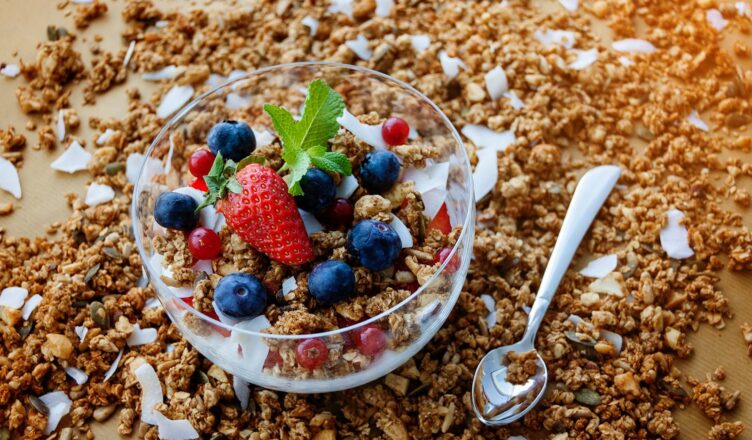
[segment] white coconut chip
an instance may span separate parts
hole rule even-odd
[[[474,145],[480,149],[489,148],[498,151],[503,151],[510,145],[516,141],[516,136],[512,131],[496,132],[484,126],[471,124],[468,124],[463,127],[461,131]]]
[[[43,297],[39,294],[35,294],[27,300],[23,306],[22,311],[22,318],[27,321],[33,312],[39,305],[42,301]]]
[[[213,73],[211,73],[208,78],[205,82],[204,84],[210,86],[211,88],[215,88],[219,86],[226,81],[225,77],[221,75]]]
[[[51,434],[57,427],[62,418],[69,413],[72,403],[72,402],[63,391],[56,391],[39,396],[39,398],[49,409],[46,426],[43,433],[45,436]]]
[[[199,435],[187,419],[171,420],[158,411],[154,411],[154,414],[157,421],[159,439],[170,440],[187,440],[198,439]]]
[[[391,11],[394,6],[394,0],[376,0],[376,7],[375,12],[376,16],[383,17],[387,17],[390,15]]]
[[[0,189],[6,191],[18,199],[22,198],[22,193],[19,175],[15,166],[8,160],[0,156]]]
[[[579,273],[584,276],[592,278],[600,278],[604,277],[615,270],[618,262],[618,258],[616,254],[610,254],[590,261],[587,266],[580,270]]]
[[[484,75],[485,84],[488,92],[492,100],[497,100],[503,96],[508,90],[508,81],[505,73],[501,66],[497,66]]]
[[[516,435],[508,437],[508,440],[527,440],[526,437],[519,435]]]
[[[318,221],[314,215],[306,211],[299,209],[299,212],[304,224],[306,231],[309,236],[317,232],[324,230],[322,224]]]
[[[489,329],[495,325],[497,321],[497,315],[495,305],[496,304],[494,298],[487,294],[482,294],[480,297],[484,303],[488,311],[488,314],[486,319],[487,325]]]
[[[344,44],[349,48],[360,58],[365,61],[369,61],[372,57],[373,53],[369,47],[369,42],[361,33],[353,40],[347,40]]]
[[[252,101],[251,97],[247,96],[243,96],[237,93],[231,92],[226,97],[225,104],[228,109],[233,110],[241,109],[246,108],[250,105]]]
[[[352,0],[332,0],[329,7],[328,6],[327,12],[332,13],[342,13],[346,15],[351,18],[353,18],[353,9]]]
[[[78,336],[80,341],[82,342],[85,338],[87,333],[88,333],[88,328],[84,326],[75,326],[74,329],[74,333]]]
[[[373,125],[365,124],[361,122],[353,115],[345,109],[342,116],[337,119],[337,122],[356,137],[371,146],[377,149],[386,149],[386,144],[382,136],[381,124]]]
[[[239,377],[239,376],[235,375],[233,377],[233,389],[238,400],[241,408],[244,412],[247,408],[249,403],[250,397],[250,384]]]
[[[144,305],[144,308],[157,308],[162,307],[161,303],[157,298],[153,297],[152,297],[148,299],[147,299]]]
[[[18,64],[7,64],[2,68],[0,70],[0,75],[7,76],[5,77],[13,78],[17,77],[20,73],[20,68]]]
[[[246,366],[249,371],[262,371],[264,363],[268,355],[269,349],[267,345],[261,337],[248,335],[240,330],[259,332],[272,326],[264,314],[258,317],[238,323],[233,330],[230,337],[231,342],[238,345],[241,349]]]
[[[614,332],[603,329],[599,329],[600,337],[605,340],[610,342],[614,346],[615,350],[615,354],[617,355],[621,352],[623,345],[623,340],[622,336]]]
[[[660,230],[660,242],[662,247],[666,252],[669,257],[677,259],[683,259],[691,257],[694,253],[689,244],[687,228],[680,224],[681,220],[684,218],[684,214],[677,209],[673,208],[667,212],[668,222],[666,226]]]
[[[473,174],[473,179],[475,199],[477,201],[481,200],[484,196],[491,192],[495,186],[498,178],[497,150],[492,148],[481,149],[477,152],[478,162]]]
[[[153,367],[149,363],[144,363],[135,369],[134,373],[140,385],[142,391],[141,402],[141,421],[153,425],[158,424],[157,412],[154,410],[154,406],[162,402],[163,396],[161,384],[157,375]]]
[[[752,17],[752,10],[746,2],[741,2],[741,1],[735,3],[735,7],[737,10],[738,15],[742,17],[746,16],[747,17]]]
[[[128,65],[131,59],[134,52],[135,48],[136,41],[134,40],[130,42],[130,43],[123,60],[123,68],[127,68]]]
[[[115,132],[111,128],[107,128],[96,140],[96,144],[101,146],[105,144],[112,136]]]
[[[631,66],[635,64],[631,59],[625,56],[619,56],[618,60],[622,65],[627,67]]]
[[[620,272],[611,272],[604,276],[596,279],[589,284],[588,289],[589,291],[597,293],[615,296],[620,298],[624,297],[627,289],[622,275]]]
[[[26,299],[28,295],[28,290],[24,288],[20,287],[8,287],[3,289],[0,293],[0,306],[4,306],[13,309],[19,309],[23,306]]]
[[[66,367],[65,372],[79,385],[85,384],[88,380],[88,376],[83,370],[73,367]]]
[[[309,16],[304,16],[300,23],[309,28],[309,35],[311,36],[315,36],[317,32],[319,24],[318,20],[314,18]]]
[[[621,52],[632,53],[638,53],[649,54],[653,53],[657,50],[654,45],[646,40],[629,38],[613,42],[612,46],[614,50]]]
[[[210,275],[213,274],[212,261],[210,260],[198,260],[193,265],[191,269],[198,273],[204,272]]]
[[[93,0],[72,0],[72,3],[77,4],[89,4],[93,2]]]
[[[99,205],[100,204],[108,202],[114,199],[115,195],[114,190],[110,186],[106,185],[101,185],[96,183],[92,183],[89,187],[85,199],[85,204],[90,207]]]
[[[390,225],[395,232],[397,233],[401,240],[402,248],[411,248],[413,245],[413,239],[409,229],[397,216],[390,212],[391,219]]]
[[[524,102],[520,99],[517,96],[514,91],[508,91],[510,92],[505,92],[503,95],[504,97],[509,99],[510,100],[510,104],[514,109],[518,110],[524,108],[525,106]]]
[[[706,17],[709,24],[717,30],[720,31],[727,25],[728,21],[724,19],[722,13],[717,9],[708,9],[706,12]]]
[[[233,81],[242,77],[246,75],[248,72],[244,70],[240,69],[234,69],[236,70],[232,70],[228,76],[227,81]],[[235,88],[241,84],[236,84],[232,87]]]
[[[168,65],[157,71],[147,72],[142,75],[142,79],[149,81],[157,81],[176,78],[180,75],[186,71],[185,67],[183,66]]]
[[[128,181],[134,184],[137,182],[141,169],[144,164],[145,156],[140,153],[131,153],[126,160],[126,171],[125,173]],[[151,182],[152,178],[156,176],[164,173],[164,168],[161,161],[151,157],[146,160],[146,165],[144,171],[145,175],[145,179],[147,182]]]
[[[191,98],[193,96],[194,90],[192,86],[188,85],[183,86],[175,85],[164,95],[157,109],[156,113],[159,118],[164,119],[170,116],[184,106]]]
[[[411,35],[410,38],[412,47],[416,53],[420,53],[424,51],[430,47],[431,41],[430,36],[426,35]]]
[[[458,58],[449,56],[443,49],[439,53],[439,58],[441,66],[443,71],[446,76],[452,79],[457,77],[459,73],[459,68],[466,69],[468,68],[460,58]]]
[[[336,198],[343,198],[347,199],[352,196],[359,186],[357,178],[352,175],[343,177],[340,183],[337,187],[335,195]]]
[[[124,352],[124,349],[121,349],[117,356],[113,362],[105,373],[103,380],[103,382],[107,382],[114,374],[117,370],[120,361]],[[85,336],[86,332],[84,332]]]
[[[446,190],[439,188],[433,188],[421,194],[424,205],[424,209],[423,213],[429,218],[434,218],[440,209],[442,205],[446,200],[447,192]]]
[[[598,58],[598,50],[595,48],[587,50],[582,50],[574,49],[573,51],[576,53],[577,57],[568,67],[574,70],[583,70],[590,66],[596,62]]]
[[[252,129],[256,140],[256,146],[257,148],[269,145],[276,139],[276,136],[268,130],[264,128],[260,130]]]
[[[154,328],[149,328],[141,329],[139,324],[133,324],[133,331],[128,337],[126,341],[128,346],[132,347],[137,346],[148,344],[155,341],[157,338],[157,330]]]
[[[75,140],[74,140],[62,155],[61,155],[51,164],[51,168],[60,171],[72,174],[78,171],[85,170],[87,169],[88,163],[91,159],[92,155],[88,152]]]
[[[168,21],[164,20],[160,20],[156,22],[155,21],[154,26],[157,28],[166,28],[169,23]]]
[[[63,109],[60,109],[58,113],[57,120],[57,138],[60,143],[64,140],[66,133],[66,129],[63,114]]]
[[[176,348],[174,344],[167,344],[165,350],[168,353],[170,353],[176,350],[174,349]]]
[[[572,31],[546,29],[544,30],[536,30],[533,35],[543,46],[548,47],[558,45],[568,49],[572,49],[576,40],[576,34]]]
[[[283,280],[282,287],[282,292],[283,296],[287,295],[289,293],[294,290],[297,286],[297,282],[295,277],[291,276]]]
[[[578,0],[559,0],[560,3],[567,11],[574,12],[578,9]]]
[[[703,131],[707,132],[711,129],[706,122],[701,119],[697,111],[693,110],[687,117],[687,122],[699,129]]]
[[[403,177],[403,181],[413,181],[418,192],[423,193],[435,188],[446,189],[449,173],[450,162],[441,162],[422,168],[417,168],[411,167],[406,170]]]

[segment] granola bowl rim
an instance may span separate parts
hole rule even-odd
[[[151,259],[147,258],[142,238],[143,232],[138,214],[138,205],[143,188],[143,178],[148,160],[156,148],[173,128],[180,123],[185,116],[203,103],[206,98],[247,79],[279,70],[294,68],[321,67],[348,70],[365,73],[387,82],[391,82],[406,92],[414,95],[433,109],[450,132],[461,154],[460,161],[467,174],[467,187],[471,189],[467,193],[467,212],[463,220],[462,229],[449,255],[434,274],[414,292],[396,305],[377,315],[352,325],[324,332],[301,334],[275,334],[252,331],[214,319],[184,302],[180,306],[203,321],[228,331],[236,332],[255,337],[283,340],[302,340],[314,338],[323,338],[348,333],[383,319],[410,303],[425,292],[425,287],[431,285],[446,269],[460,251],[459,247],[474,228],[467,225],[474,225],[475,209],[475,202],[470,161],[459,132],[446,115],[430,98],[407,83],[384,73],[365,67],[329,61],[303,61],[266,66],[228,80],[194,99],[176,112],[162,127],[144,154],[144,161],[140,168],[133,192],[131,204],[131,216],[136,244],[148,282],[157,290],[172,300],[181,301],[160,278],[160,272],[155,271],[151,263]],[[451,300],[442,305],[441,310],[448,306],[453,308],[456,302]],[[459,291],[449,296],[459,296]],[[162,302],[161,295],[155,296]]]

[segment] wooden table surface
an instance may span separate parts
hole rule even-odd
[[[9,217],[0,217],[0,225],[12,235],[36,236],[44,234],[43,227],[55,221],[62,221],[70,214],[63,195],[73,192],[83,195],[90,176],[86,172],[69,175],[53,171],[48,165],[62,150],[50,153],[31,150],[30,146],[36,144],[36,135],[23,129],[29,117],[21,113],[15,98],[15,89],[24,80],[0,78],[0,126],[14,125],[18,131],[27,135],[29,147],[25,150],[25,162],[20,171],[24,199],[15,203],[17,211]],[[722,331],[703,324],[698,332],[689,336],[689,340],[695,348],[695,352],[689,360],[679,362],[680,369],[694,377],[701,378],[721,365],[725,368],[728,377],[722,384],[729,390],[742,390],[742,398],[736,409],[728,415],[729,420],[742,420],[748,428],[741,438],[752,439],[752,387],[752,358],[748,357],[739,326],[742,322],[752,322],[752,274],[723,272],[720,286],[728,298],[735,316]],[[0,62],[16,62],[20,58],[31,62],[35,57],[35,45],[46,38],[46,27],[51,24],[74,29],[72,19],[56,8],[54,0],[0,0]],[[72,107],[77,109],[83,123],[75,134],[92,145],[94,137],[86,122],[89,116],[110,117],[123,117],[126,107],[125,85],[119,85],[97,99],[96,106],[82,106],[81,87],[75,87],[71,100]],[[124,26],[120,18],[124,0],[107,1],[110,10],[106,17],[94,21],[77,43],[87,65],[90,58],[88,49],[96,33],[105,37],[100,44],[103,49],[115,51],[123,45],[120,33]],[[682,431],[681,438],[690,439],[704,438],[712,424],[695,406],[675,412]],[[98,438],[116,438],[117,417],[113,417],[108,423],[95,425],[93,429]],[[132,73],[127,86],[137,85],[146,98],[156,86],[141,81]],[[605,26],[596,24],[594,30],[607,43],[610,39],[610,32]],[[543,10],[559,7],[554,0],[536,0]],[[745,226],[752,227],[752,209],[742,212]],[[9,194],[0,191],[0,204],[13,199]],[[171,5],[182,3],[177,0],[156,2]],[[752,191],[752,185],[747,178],[742,184]],[[733,41],[734,35],[728,35],[726,40]],[[749,162],[749,154],[743,159]],[[748,63],[745,68],[752,68]]]

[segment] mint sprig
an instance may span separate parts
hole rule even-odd
[[[285,164],[280,171],[290,170],[284,178],[288,184],[290,195],[303,195],[300,181],[311,165],[326,171],[348,175],[352,173],[350,162],[344,154],[328,151],[326,147],[328,141],[336,135],[340,127],[337,120],[344,112],[344,103],[343,98],[323,81],[319,79],[312,82],[309,86],[302,117],[297,122],[288,111],[278,106],[267,104],[264,109],[271,119],[283,146],[282,158]]]
[[[265,159],[262,157],[251,155],[236,163],[232,160],[225,161],[220,152],[218,152],[213,163],[212,167],[207,175],[203,177],[208,189],[203,201],[196,209],[197,212],[206,206],[213,205],[220,199],[224,197],[228,191],[238,194],[242,193],[242,187],[235,177],[235,173],[251,163],[264,163]]]

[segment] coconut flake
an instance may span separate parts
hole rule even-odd
[[[614,346],[615,350],[615,354],[618,355],[621,351],[623,344],[623,340],[622,336],[614,332],[604,329],[599,330],[600,336],[603,339],[610,342]]]
[[[353,18],[353,11],[352,0],[332,0],[329,7],[328,6],[327,12],[332,13],[342,13],[346,15],[351,18]]]
[[[649,54],[654,53],[656,49],[653,44],[645,40],[639,39],[634,39],[630,38],[616,41],[612,44],[613,49],[620,52],[637,53]]]
[[[746,2],[740,2],[742,1],[734,3],[737,10],[738,15],[744,17],[744,16],[751,17],[752,17],[752,11],[749,6]]]
[[[706,122],[701,119],[697,111],[693,110],[686,119],[690,124],[703,131],[708,132],[710,128]]]
[[[13,78],[17,77],[20,73],[20,68],[18,64],[7,64],[2,68],[0,70],[0,74],[7,77],[12,78]]]
[[[320,231],[324,230],[322,224],[318,221],[314,215],[306,211],[299,209],[299,212],[304,224],[307,234],[310,235]]]
[[[93,2],[93,0],[72,0],[72,3],[77,4],[89,4]]]
[[[337,122],[359,139],[371,146],[377,149],[387,149],[381,133],[381,124],[374,125],[370,125],[362,123],[353,115],[345,109],[342,116],[337,119]]]
[[[144,363],[135,369],[134,373],[142,389],[141,408],[141,421],[155,426],[159,421],[153,406],[162,403],[163,397],[161,384],[153,367],[149,363]]]
[[[723,15],[721,13],[718,9],[708,9],[706,12],[706,17],[709,24],[717,30],[720,31],[727,25],[728,21],[724,19]]]
[[[103,380],[103,382],[106,382],[113,376],[117,369],[122,356],[124,351],[122,348],[119,353],[113,362],[105,373]],[[85,336],[86,332],[84,332]]]
[[[503,151],[511,144],[516,141],[516,136],[512,131],[496,132],[484,126],[471,124],[468,124],[463,127],[461,131],[474,145],[480,149],[489,148],[498,151]]]
[[[78,336],[80,341],[83,342],[87,333],[88,333],[88,329],[84,326],[75,326],[74,329],[74,333]]]
[[[571,12],[575,12],[578,8],[578,0],[559,0],[560,4],[567,10]]]
[[[501,66],[497,66],[484,75],[485,83],[488,92],[492,100],[496,100],[503,96],[508,90],[508,81],[505,73]]]
[[[466,69],[468,68],[460,58],[452,57],[447,54],[445,50],[441,50],[439,53],[439,58],[441,66],[445,75],[450,78],[455,78],[459,75],[459,68]]]
[[[537,30],[534,32],[534,36],[543,46],[548,47],[558,45],[568,49],[572,49],[576,40],[576,35],[573,31],[556,30],[546,29],[544,30]]]
[[[57,138],[60,143],[64,140],[66,133],[66,129],[63,115],[63,111],[61,108],[58,113],[57,122]]]
[[[240,404],[241,409],[244,411],[247,409],[250,397],[250,388],[249,383],[245,381],[235,374],[233,377],[233,387],[236,397]]]
[[[157,422],[159,439],[170,440],[189,440],[199,438],[199,435],[187,419],[171,420],[158,411],[154,411],[154,415]]]
[[[226,96],[225,104],[228,109],[233,110],[241,109],[250,106],[252,101],[251,97],[245,96],[232,92]]]
[[[256,148],[266,146],[272,143],[276,137],[275,135],[268,130],[264,129],[260,130],[252,129],[256,140]]]
[[[96,144],[101,146],[105,144],[112,136],[115,132],[111,128],[107,128],[96,140]]]
[[[319,24],[318,20],[314,18],[309,16],[304,16],[300,23],[309,28],[309,35],[312,36],[316,35]]]
[[[66,367],[65,370],[68,375],[79,385],[85,384],[88,380],[88,376],[83,370],[73,367]]]
[[[389,214],[392,218],[390,225],[392,228],[399,236],[402,244],[402,248],[411,248],[413,245],[413,239],[409,229],[407,227],[397,216],[392,213]]]
[[[487,325],[489,329],[495,325],[497,321],[497,317],[495,305],[495,300],[490,295],[486,294],[482,294],[480,297],[484,303],[488,311],[488,314],[486,318]]]
[[[49,409],[49,413],[47,416],[47,422],[43,434],[48,435],[55,431],[61,419],[69,413],[72,403],[72,402],[63,391],[55,391],[38,397]]]
[[[527,440],[526,437],[519,435],[516,435],[508,437],[508,440]]]
[[[38,294],[35,294],[27,300],[22,309],[22,317],[24,320],[28,320],[32,313],[38,306],[42,301],[42,296]]]
[[[603,294],[615,296],[620,298],[625,296],[626,286],[624,282],[623,275],[619,272],[611,272],[606,275],[595,280],[589,284],[588,289],[593,292]]]
[[[424,193],[435,188],[446,188],[449,172],[450,162],[442,162],[421,168],[416,168],[412,167],[407,169],[404,174],[402,182],[413,181],[415,185],[415,189],[420,193]]]
[[[410,38],[412,47],[416,53],[420,53],[424,51],[430,47],[431,41],[430,36],[426,35],[411,35]]]
[[[157,330],[153,328],[149,328],[141,329],[139,324],[133,324],[133,331],[128,337],[126,341],[129,347],[144,345],[153,342],[157,339]]]
[[[147,81],[157,81],[175,78],[185,72],[185,67],[181,66],[180,67],[173,65],[168,65],[157,71],[147,72],[142,75],[142,78]]]
[[[89,152],[87,152],[75,139],[62,155],[61,155],[51,164],[51,168],[60,171],[72,174],[78,171],[87,169],[88,163],[92,156]]]
[[[164,119],[170,116],[184,106],[191,98],[193,96],[194,90],[192,86],[188,85],[183,86],[175,85],[163,96],[160,104],[157,109],[156,113],[159,118]]]
[[[213,73],[211,73],[208,78],[205,82],[204,84],[207,85],[212,88],[215,88],[219,86],[226,81],[225,77],[221,75]]]
[[[156,22],[155,21],[154,26],[157,28],[166,28],[169,22],[165,20],[160,20]]]
[[[631,59],[625,56],[619,56],[618,60],[622,65],[627,67],[631,66],[635,64]]]
[[[584,276],[592,278],[600,278],[604,277],[616,269],[618,258],[616,254],[610,254],[590,261],[579,273]]]
[[[247,334],[242,331],[260,332],[265,329],[271,327],[271,324],[264,314],[258,317],[238,323],[233,330],[230,338],[231,342],[238,344],[241,349],[246,366],[249,371],[256,371],[261,372],[265,361],[268,355],[269,349],[263,338]]]
[[[152,298],[147,299],[144,305],[144,308],[157,308],[162,306],[160,302],[157,298],[153,297],[150,297]]]
[[[127,68],[128,65],[131,59],[134,52],[136,42],[133,39],[130,43],[123,60],[123,68]]]
[[[394,0],[376,0],[376,5],[375,14],[380,17],[387,17],[390,15],[391,11],[394,6]]]
[[[365,61],[369,61],[373,54],[368,46],[369,42],[363,35],[359,34],[356,39],[352,40],[347,40],[344,44],[349,48],[360,58]]]
[[[687,228],[680,224],[681,220],[685,217],[683,213],[674,207],[667,212],[668,222],[666,226],[660,230],[660,239],[661,245],[669,257],[677,259],[683,259],[691,257],[694,253],[689,244]]]
[[[16,167],[8,160],[0,156],[0,189],[7,191],[16,198],[21,199],[22,195],[20,180]]]
[[[348,199],[357,189],[359,185],[357,178],[352,175],[343,177],[340,183],[337,187],[335,197]]]
[[[575,49],[573,50],[577,56],[577,57],[568,67],[575,70],[582,70],[590,66],[596,62],[598,58],[598,50],[595,48],[587,50],[581,50]]]
[[[100,204],[108,202],[114,199],[115,193],[111,187],[107,185],[101,185],[96,183],[92,183],[89,187],[85,199],[85,204],[90,207],[99,205]]]
[[[441,188],[434,188],[421,194],[422,199],[424,204],[424,214],[429,218],[434,218],[445,201],[447,195],[447,191]]]
[[[477,153],[478,161],[473,176],[474,192],[476,201],[480,200],[494,188],[498,179],[497,150],[492,148],[481,149]]]
[[[297,282],[294,276],[291,276],[283,280],[282,287],[282,292],[283,296],[287,295],[289,293],[297,287]]]
[[[4,306],[13,309],[19,309],[23,306],[24,302],[28,295],[28,290],[24,288],[18,287],[7,287],[0,292],[0,306]]]
[[[138,181],[139,174],[146,158],[142,153],[131,153],[126,160],[126,177],[129,182],[134,184]],[[159,160],[149,157],[144,168],[145,177],[146,181],[151,181],[152,178],[157,175],[164,174],[164,168]]]
[[[199,223],[203,226],[210,229],[215,229],[219,219],[218,218],[219,215],[216,209],[213,205],[208,205],[203,208],[200,211]],[[203,203],[204,193],[197,189],[190,187],[182,187],[172,191],[177,193],[187,195],[194,199],[199,204]]]
[[[518,98],[514,91],[504,92],[503,96],[509,99],[510,100],[510,104],[514,109],[518,110],[524,108],[525,106],[524,102]]]

